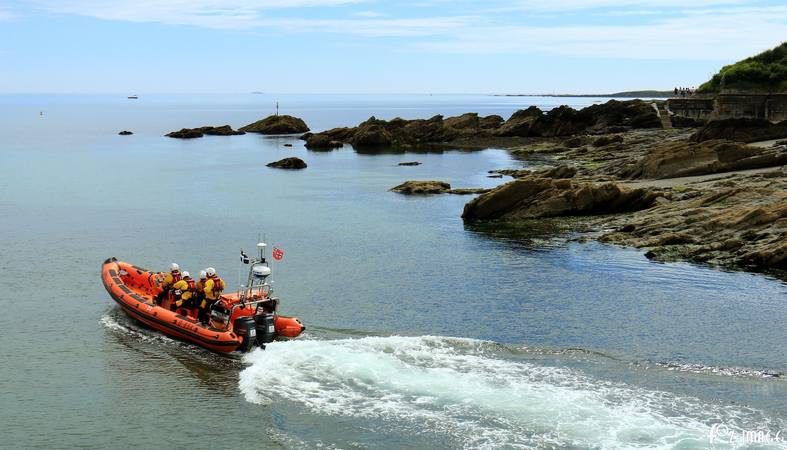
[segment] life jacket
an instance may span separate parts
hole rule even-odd
[[[176,283],[181,280],[181,272],[179,271],[171,271],[169,275],[172,279],[171,283],[167,285],[170,286],[170,287]],[[165,278],[165,282],[166,284],[166,280]]]
[[[207,280],[208,279],[200,279],[196,284],[196,288],[197,292],[204,293],[205,284]]]
[[[218,277],[215,275],[209,278],[213,280],[213,286],[212,290],[214,296],[219,296],[224,289],[224,285],[223,280],[222,280]]]

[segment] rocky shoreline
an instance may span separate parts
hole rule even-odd
[[[350,144],[359,153],[444,149],[472,149],[503,148],[523,162],[547,168],[538,172],[517,168],[493,171],[489,178],[510,177],[514,179],[493,189],[455,189],[441,180],[409,180],[390,190],[404,195],[481,194],[468,202],[461,217],[468,223],[504,228],[546,220],[565,220],[570,229],[583,231],[581,238],[645,249],[648,258],[665,261],[682,260],[756,271],[787,271],[787,140],[787,122],[776,124],[760,120],[731,119],[702,123],[689,119],[671,121],[680,128],[663,128],[663,106],[656,102],[612,100],[579,110],[564,106],[545,112],[533,106],[516,112],[509,118],[468,113],[459,116],[409,120],[402,119],[382,120],[373,117],[355,127],[346,127],[311,133],[303,120],[289,116],[271,116],[235,130],[228,126],[184,129],[167,136],[182,138],[200,137],[205,134],[233,135],[246,132],[268,134],[301,134],[307,149],[327,152]],[[305,168],[288,160],[268,164],[272,167]],[[749,145],[767,138],[772,141]],[[415,161],[400,165],[418,165]]]
[[[662,129],[655,108],[642,102],[610,102],[570,113],[564,108],[545,114],[530,108],[517,112],[508,120],[469,114],[445,119],[439,116],[423,120],[407,121],[400,119],[382,121],[373,118],[353,128],[342,128],[304,136],[307,143],[316,139],[349,144],[355,147],[413,147],[423,144],[488,148],[491,140],[497,148],[506,148],[516,158],[550,168],[538,171],[519,169],[498,170],[490,177],[507,176],[515,179],[490,190],[474,189],[456,191],[443,181],[408,181],[390,190],[409,195],[457,193],[482,193],[466,204],[462,216],[466,223],[504,228],[546,220],[566,220],[572,230],[582,230],[579,240],[594,239],[606,243],[642,248],[648,258],[663,261],[681,260],[755,271],[776,271],[781,276],[787,268],[787,142],[771,142],[759,145],[747,145],[758,137],[786,138],[785,125],[735,120],[711,122],[696,128]],[[691,125],[699,125],[691,120],[682,122]]]
[[[782,142],[753,146],[738,142],[718,139],[701,141],[695,137],[725,124],[714,124],[697,130],[632,130],[616,134],[619,138],[602,141],[592,136],[576,136],[560,141],[536,144],[530,155],[547,157],[556,167],[550,171],[533,172],[522,170],[500,171],[516,179],[472,200],[464,208],[463,218],[468,222],[489,221],[505,226],[515,223],[557,217],[573,217],[572,227],[584,231],[579,240],[595,239],[602,242],[645,249],[647,258],[663,261],[683,260],[732,268],[776,273],[783,278],[787,269],[787,146]]]

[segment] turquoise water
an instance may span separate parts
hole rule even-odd
[[[386,191],[407,179],[439,179],[458,187],[494,186],[502,180],[486,178],[487,170],[519,166],[502,150],[363,155],[347,148],[331,152],[309,152],[295,137],[233,136],[181,141],[162,136],[181,127],[229,124],[237,128],[271,113],[278,99],[282,112],[303,117],[314,130],[355,124],[371,116],[415,118],[472,111],[505,116],[532,103],[547,109],[568,101],[578,108],[600,99],[515,98],[479,96],[144,96],[135,101],[109,96],[0,96],[0,212],[0,272],[4,281],[0,375],[0,419],[7,436],[2,446],[108,447],[346,447],[376,448],[505,447],[622,448],[627,447],[706,448],[714,424],[724,424],[735,437],[749,430],[787,430],[787,284],[769,277],[689,265],[650,263],[639,250],[567,242],[540,234],[531,239],[492,235],[464,226],[459,216],[468,196],[405,197]],[[308,326],[306,337],[239,358],[223,358],[140,327],[115,307],[99,281],[100,262],[110,256],[160,270],[174,260],[192,273],[211,264],[233,286],[239,279],[238,249],[252,250],[259,234],[287,253],[274,267],[275,287],[285,311],[301,318]],[[310,167],[296,172],[268,169],[264,164],[288,156],[300,156]],[[422,161],[421,167],[399,167],[398,161]],[[134,136],[116,136],[122,128],[134,131]]]

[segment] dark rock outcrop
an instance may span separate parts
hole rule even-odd
[[[192,129],[184,128],[180,130],[169,133],[165,136],[173,138],[185,139],[200,138],[204,136],[203,132],[199,131],[199,129]]]
[[[787,137],[787,121],[783,121],[775,124],[763,119],[740,118],[736,119],[728,119],[711,121],[703,126],[694,134],[689,138],[694,142],[701,142],[709,140],[724,139],[740,142],[753,142],[784,138]]]
[[[209,126],[200,128],[198,129],[207,135],[223,136],[240,135],[246,134],[244,133],[246,132],[233,130],[229,125],[222,125],[224,126],[213,127]]]
[[[432,144],[458,143],[465,144],[474,140],[499,140],[503,138],[518,138],[567,136],[580,133],[594,133],[626,131],[631,128],[661,128],[661,123],[655,110],[651,105],[640,100],[624,101],[612,100],[604,104],[591,106],[578,111],[566,106],[555,108],[545,113],[535,106],[515,112],[507,121],[496,115],[482,117],[474,112],[448,118],[438,115],[428,119],[408,120],[397,118],[387,121],[373,117],[353,128],[339,128],[302,136],[304,140],[313,142],[308,148],[332,148],[332,141],[348,143],[359,149],[372,149],[384,147],[409,147]],[[584,137],[575,144],[580,147],[585,141]]]
[[[278,161],[267,164],[267,167],[286,169],[303,169],[307,167],[307,165],[304,161],[299,158],[295,157],[289,157]]]
[[[619,184],[611,182],[603,183],[580,183],[567,179],[554,179],[529,176],[512,181],[474,199],[466,204],[462,216],[466,220],[487,220],[494,219],[515,220],[562,216],[572,216],[591,215],[635,211],[651,207],[661,193],[647,189],[630,189]]]
[[[417,166],[423,164],[417,161],[411,161],[409,162],[402,162],[398,163],[398,166]]]
[[[273,115],[253,123],[240,128],[239,130],[245,132],[265,134],[273,135],[278,134],[287,134],[304,133],[310,130],[302,119],[287,115]]]
[[[219,127],[210,126],[206,126],[195,128],[184,128],[178,131],[172,132],[167,134],[168,137],[185,139],[198,138],[202,137],[205,135],[226,136],[235,135],[242,135],[246,133],[234,130],[228,125],[218,126]]]
[[[691,118],[677,115],[670,116],[671,123],[674,128],[695,128],[703,126],[707,123],[705,120]]]
[[[612,132],[628,127],[633,128],[660,128],[661,124],[658,115],[652,106],[641,100],[623,101],[611,100],[605,104],[593,105],[578,111],[564,105],[544,113],[539,108],[532,106],[525,110],[517,111],[503,124],[497,129],[496,134],[500,136],[538,136],[543,137],[566,136],[588,131],[596,132],[605,130]]]
[[[652,179],[671,178],[709,174],[733,171],[777,166],[787,164],[787,149],[779,147],[771,148],[760,148],[739,143],[721,140],[711,140],[697,143],[682,141],[671,143],[657,148],[644,155],[640,160],[633,164],[622,168],[617,175],[623,178],[645,178]]]
[[[316,150],[323,149],[328,150],[341,147],[343,146],[343,143],[330,137],[329,135],[325,134],[310,134],[306,139],[305,146],[306,148]]]
[[[133,135],[133,132],[126,130],[124,130],[120,132],[117,134],[124,136],[129,135]]]

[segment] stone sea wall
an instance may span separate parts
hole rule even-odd
[[[699,96],[669,99],[667,103],[670,111],[675,115],[695,119],[712,120],[732,118],[758,118],[776,122],[787,120],[787,93],[758,94],[740,93],[724,93],[711,97],[705,97]]]

